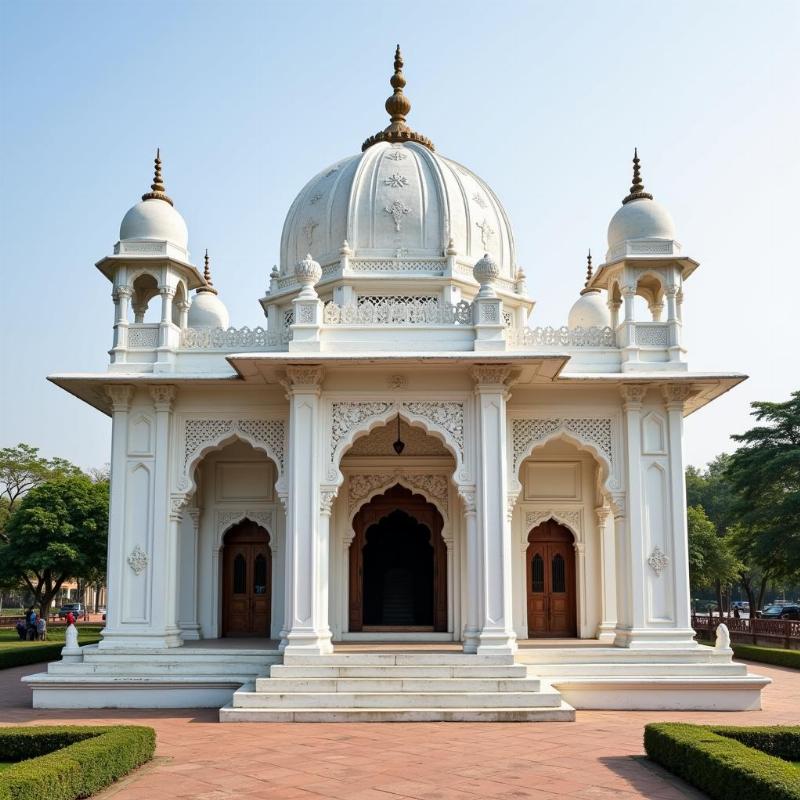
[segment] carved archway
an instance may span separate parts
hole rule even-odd
[[[386,523],[395,524],[400,521],[407,525],[423,544],[426,530],[430,549],[432,586],[417,586],[414,592],[422,591],[422,601],[416,593],[414,603],[425,602],[425,591],[430,595],[430,630],[445,632],[448,626],[448,598],[447,549],[441,533],[443,520],[437,508],[422,496],[400,485],[396,484],[360,507],[353,521],[354,534],[349,551],[349,578],[348,627],[350,632],[363,631],[366,625],[375,625],[375,620],[381,618],[367,605],[370,601],[370,583],[376,576],[368,574],[369,564],[364,551],[370,543],[369,537],[381,535],[380,527]],[[424,580],[424,573],[409,578],[412,582]],[[385,625],[378,623],[377,628],[392,628],[392,622]],[[393,520],[399,513],[405,520]],[[410,533],[409,546],[414,544]]]

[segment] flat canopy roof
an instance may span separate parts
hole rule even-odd
[[[747,375],[731,372],[701,373],[662,371],[615,373],[570,373],[564,370],[570,358],[569,354],[553,352],[542,353],[497,351],[471,352],[404,353],[400,352],[374,353],[249,353],[231,354],[226,358],[236,372],[226,373],[149,373],[116,371],[99,373],[61,373],[48,376],[48,380],[106,414],[111,414],[110,402],[104,390],[105,385],[123,383],[138,385],[161,384],[181,386],[274,384],[279,381],[286,366],[318,364],[327,367],[374,367],[407,365],[434,370],[457,369],[479,364],[507,364],[514,368],[516,386],[553,385],[589,385],[605,387],[642,383],[657,385],[668,383],[691,383],[696,389],[685,405],[685,415],[690,414],[745,380]]]

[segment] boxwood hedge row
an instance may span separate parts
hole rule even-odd
[[[796,760],[800,751],[800,727],[753,727],[702,726],[679,723],[660,723],[646,725],[644,737],[645,750],[650,758],[716,800],[800,800],[800,768],[784,759]]]
[[[27,645],[23,643],[10,647],[0,648],[0,670],[20,666],[59,659],[65,642],[54,642],[52,643],[31,643]],[[88,635],[80,639],[80,645],[97,643],[100,639],[99,635]]]
[[[142,726],[32,726],[0,728],[0,761],[20,762],[0,772],[0,800],[72,800],[89,797],[152,758],[155,748],[155,730]]]
[[[792,650],[739,644],[733,643],[732,647],[737,658],[798,669],[800,669],[800,650]]]

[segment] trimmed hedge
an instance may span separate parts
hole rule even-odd
[[[4,669],[60,659],[61,653],[64,646],[64,641],[49,643],[31,643],[27,644],[20,642],[19,646],[7,647],[0,648],[0,670]],[[79,641],[80,646],[87,644],[94,644],[100,640],[99,635],[95,636],[89,635]]]
[[[33,726],[0,728],[0,761],[15,761],[21,758],[25,759],[0,772],[0,800],[74,800],[91,796],[153,757],[155,746],[155,730],[142,726]]]
[[[800,727],[752,727],[704,726],[681,723],[660,723],[646,725],[644,737],[645,750],[650,758],[716,800],[800,800],[800,769],[783,758],[795,758],[800,746]]]
[[[774,648],[769,648],[760,646],[737,644],[733,643],[732,647],[737,658],[797,669],[800,669],[800,650],[794,650]]]

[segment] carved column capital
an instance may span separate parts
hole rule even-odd
[[[595,508],[595,512],[598,526],[604,528],[611,514],[611,508],[608,506],[604,506]]]
[[[116,301],[116,300],[125,298],[126,299],[130,298],[133,294],[133,288],[129,285],[120,285],[115,288],[112,293],[112,299]]]
[[[129,410],[134,391],[134,386],[129,384],[109,384],[104,387],[106,395],[110,400],[113,413],[125,412]]]
[[[506,364],[484,364],[472,366],[472,377],[477,387],[487,387],[491,386],[507,388],[507,382],[512,375],[512,370],[510,366]]]
[[[320,493],[320,513],[325,516],[330,516],[332,511],[332,505],[337,493],[336,491],[326,490],[322,490]]]
[[[663,385],[662,391],[667,408],[674,408],[682,410],[685,403],[693,393],[693,388],[691,384],[681,383]]]
[[[626,411],[633,411],[640,410],[648,387],[644,384],[623,384],[620,388],[620,393],[623,399],[623,406]]]
[[[157,385],[149,387],[150,394],[153,400],[156,412],[171,412],[177,394],[177,390],[175,386],[165,385]]]
[[[163,296],[167,296],[171,298],[176,295],[176,287],[165,285],[159,285],[158,290],[159,294]]]
[[[464,506],[464,511],[466,515],[475,515],[477,511],[476,502],[476,493],[474,487],[467,489],[459,489],[459,494],[462,499]]]
[[[616,492],[612,494],[611,508],[614,518],[624,518],[626,514],[626,496],[624,492]]]
[[[324,368],[319,365],[310,365],[308,366],[286,366],[285,373],[284,379],[280,381],[289,394],[296,391],[310,391],[314,390],[319,391],[324,375]]]

